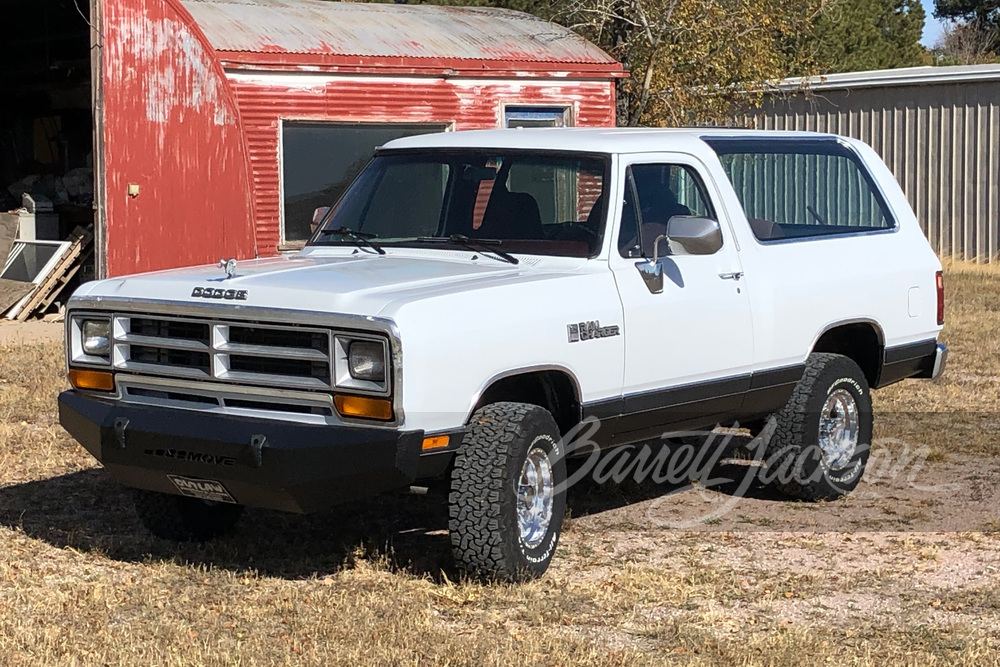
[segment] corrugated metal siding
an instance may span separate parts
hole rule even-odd
[[[230,72],[229,77],[238,102],[249,149],[254,197],[257,243],[261,255],[274,254],[280,241],[280,164],[279,149],[280,119],[343,122],[454,124],[456,130],[502,127],[501,105],[569,106],[576,126],[614,126],[614,85],[612,81],[575,81],[562,79],[543,81],[436,79],[426,78],[401,79],[299,75],[249,75]]]
[[[856,88],[852,90],[818,90],[810,101],[799,95],[772,100],[754,120],[759,128],[830,132],[858,138],[871,145],[890,167],[906,194],[932,246],[943,256],[993,262],[1000,258],[1000,79],[958,83],[937,82],[919,85]]]
[[[524,13],[493,8],[327,2],[316,0],[183,0],[186,6],[217,51],[255,53],[280,53],[382,57],[513,61],[520,62],[599,64],[618,66],[616,61],[594,45],[568,29]]]
[[[177,0],[133,0],[103,3],[102,97],[97,108],[102,118],[105,178],[98,183],[107,218],[103,238],[107,274],[111,276],[216,261],[221,257],[254,257],[254,247],[248,170],[236,103],[220,64]],[[130,183],[140,187],[136,197],[127,195]]]

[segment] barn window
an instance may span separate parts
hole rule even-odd
[[[294,244],[306,241],[311,234],[311,224],[314,211],[320,207],[334,205],[372,157],[375,148],[397,138],[446,130],[448,126],[435,124],[352,124],[321,122],[285,122],[282,126],[282,148],[281,152],[283,205],[282,243]]]
[[[572,125],[569,108],[561,107],[505,106],[504,110],[505,126],[509,128],[564,127]]]

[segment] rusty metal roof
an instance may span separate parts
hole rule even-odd
[[[181,0],[215,49],[221,52],[310,54],[334,56],[559,63],[616,66],[616,61],[593,44],[566,28],[521,12],[491,8],[333,2],[314,0]]]

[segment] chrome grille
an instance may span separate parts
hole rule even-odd
[[[114,318],[114,364],[116,368],[136,372],[193,379],[210,379],[247,384],[304,389],[330,389],[333,385],[332,333],[328,330],[303,327],[250,323],[236,323],[156,316],[121,315]]]

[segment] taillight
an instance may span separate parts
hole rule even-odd
[[[937,306],[937,322],[939,326],[943,326],[945,318],[945,300],[944,289],[943,272],[939,270],[936,274]]]

